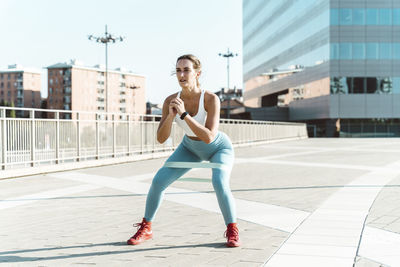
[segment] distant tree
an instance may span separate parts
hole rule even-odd
[[[14,118],[16,118],[16,113],[15,109],[8,110],[10,111],[9,117]],[[11,109],[12,108],[16,107],[14,106],[14,102],[11,102],[10,105]]]

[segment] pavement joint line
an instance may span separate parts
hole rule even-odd
[[[347,151],[354,149],[356,149],[355,151],[357,151],[357,149],[362,149],[362,148],[374,146],[379,145],[383,145],[379,143],[375,144],[368,144],[358,145],[347,147],[337,147],[333,148],[327,147],[319,148],[321,147],[315,148],[308,148],[306,147],[303,149],[307,151],[301,152],[293,152],[282,154],[270,156],[262,157],[264,159],[273,159],[285,157],[296,156],[314,154],[326,152]],[[292,147],[288,146],[275,145],[267,146],[269,145],[265,145],[262,147],[269,148],[282,148],[293,149]],[[399,142],[392,142],[396,144]],[[389,143],[387,144],[391,144],[393,143]]]
[[[64,188],[52,190],[31,194],[8,199],[0,200],[0,210],[14,207],[26,204],[29,204],[33,202],[42,200],[56,198],[62,196],[78,193],[84,192],[100,188],[102,186],[87,184],[80,185]]]
[[[395,233],[387,230],[384,230],[373,227],[366,226],[364,230],[358,256],[364,257],[383,264],[390,266],[400,266],[400,256],[399,252],[400,244],[400,234]]]
[[[236,199],[236,202],[238,218],[247,221],[265,226],[282,231],[289,232],[293,230],[304,218],[308,212],[298,210],[274,205],[240,199]],[[165,193],[165,200],[221,214],[214,192],[210,193],[176,188],[169,186]],[[75,175],[59,173],[51,175],[52,177],[71,180],[103,186],[138,194],[147,194],[151,184],[131,181],[124,181],[120,179],[104,176],[83,174]],[[274,213],[274,216],[269,216]]]
[[[340,148],[336,149],[322,148],[314,148],[300,147],[280,146],[262,146],[265,148],[272,149],[270,148],[277,149],[284,149],[299,150],[312,151],[316,153],[323,152],[328,152],[341,150],[339,151],[345,151],[364,152],[373,152],[394,153],[399,153],[400,149],[371,149],[359,147]]]
[[[270,160],[263,157],[258,158],[239,158],[234,162],[237,164],[244,164],[253,162],[256,163],[264,163],[284,165],[302,166],[309,167],[320,167],[340,169],[352,169],[356,170],[377,171],[384,171],[391,172],[400,173],[400,169],[398,168],[376,167],[372,166],[360,165],[340,164],[322,163],[309,162],[297,161]]]
[[[383,173],[377,170],[367,173],[359,177],[355,180],[349,183],[349,185],[356,184],[361,184],[368,182],[372,179],[377,180],[374,182],[382,186],[371,190],[369,195],[349,194],[348,191],[352,188],[344,188],[333,194],[326,200],[304,220],[298,226],[272,255],[265,261],[264,266],[276,266],[286,262],[296,260],[299,265],[310,266],[318,266],[311,264],[310,259],[302,257],[307,255],[320,256],[323,252],[333,259],[328,263],[332,264],[339,259],[341,254],[346,253],[354,256],[345,261],[346,266],[352,266],[356,262],[358,249],[365,227],[365,221],[371,206],[384,185],[388,183],[397,176],[397,173],[389,172]],[[322,209],[327,211],[331,210],[333,215],[337,214],[338,217],[343,215],[341,211],[338,213],[335,203],[340,202],[347,203],[341,208],[349,210],[354,202],[354,197],[360,202],[360,198],[364,198],[362,202],[370,204],[363,207],[358,207],[358,212],[353,214],[352,211],[347,215],[359,220],[359,229],[350,228],[347,234],[350,238],[350,231],[360,238],[354,243],[355,252],[349,249],[345,252],[344,251],[338,252],[344,247],[339,244],[338,249],[327,249],[316,252],[314,247],[321,243],[326,244],[323,238],[327,239],[328,237],[322,235],[305,245],[294,244],[296,248],[296,252],[303,252],[295,255],[289,251],[293,251],[293,245],[300,234],[307,235],[314,234],[323,234],[336,233],[334,228],[328,229],[325,223],[321,229],[316,228],[312,223],[317,217],[317,221],[327,215],[318,211]],[[386,165],[386,167],[399,167],[400,160]],[[344,232],[342,227],[338,227],[340,232]],[[365,216],[359,213],[365,210]],[[369,242],[374,242],[374,240],[369,240]],[[397,264],[400,264],[400,258]]]

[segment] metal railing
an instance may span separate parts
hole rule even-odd
[[[175,149],[183,136],[183,130],[174,123],[170,138],[163,144],[159,144],[156,140],[156,133],[160,116],[119,113],[89,112],[83,112],[60,110],[16,108],[0,107],[1,152],[0,159],[2,170],[7,169],[34,166],[45,164],[59,164],[65,162],[70,162],[136,155],[161,151],[169,151]],[[226,133],[231,139],[233,144],[242,144],[290,138],[307,138],[306,124],[294,123],[222,119],[220,119],[220,130]],[[15,110],[19,117],[13,118],[9,116],[11,110]]]

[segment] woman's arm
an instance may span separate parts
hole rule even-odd
[[[219,97],[212,93],[205,92],[204,100],[205,100],[204,106],[207,112],[207,117],[206,121],[205,126],[201,125],[188,114],[184,119],[190,128],[196,135],[198,137],[204,142],[208,144],[213,141],[218,131],[220,114],[220,102]],[[181,115],[184,111],[184,104],[175,106],[179,115]]]
[[[162,117],[159,124],[157,131],[157,140],[159,143],[163,143],[167,140],[170,135],[173,121],[174,118],[177,113],[176,109],[173,108],[170,104],[171,99],[176,96],[174,95],[170,95],[172,96],[167,97],[164,102],[162,112]]]

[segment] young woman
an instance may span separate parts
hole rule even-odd
[[[241,246],[236,224],[235,203],[229,185],[229,180],[234,158],[234,152],[230,139],[223,133],[218,131],[220,112],[220,100],[215,94],[201,89],[198,81],[201,74],[201,63],[194,55],[183,55],[176,60],[176,75],[182,90],[166,98],[163,105],[162,117],[157,132],[157,139],[160,143],[164,143],[170,135],[173,121],[183,128],[186,134],[181,143],[171,156],[167,160],[165,166],[159,170],[153,180],[147,197],[145,215],[141,223],[135,225],[139,228],[136,234],[126,242],[130,245],[137,245],[152,237],[151,225],[157,210],[160,206],[165,189],[173,182],[191,169],[188,168],[172,168],[167,166],[169,162],[199,162],[204,160],[219,164],[222,168],[212,168],[212,182],[227,229],[225,233],[227,238],[227,247],[234,247]]]

